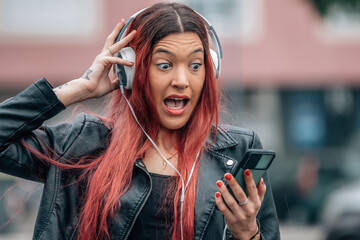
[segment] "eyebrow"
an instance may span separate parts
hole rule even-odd
[[[155,55],[157,53],[164,53],[174,56],[175,54],[169,51],[162,48],[157,48],[159,49],[156,49],[153,55]],[[196,49],[190,53],[190,55],[194,54],[198,52],[202,52],[202,53],[204,52],[202,48],[197,48],[199,49]]]

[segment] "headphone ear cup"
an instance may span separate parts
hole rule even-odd
[[[119,78],[119,83],[120,85],[124,85],[126,89],[132,89],[133,81],[134,81],[135,67],[135,59],[136,61],[135,51],[130,47],[126,47],[122,49],[116,54],[116,56],[128,61],[134,62],[134,65],[130,67],[118,64],[115,65],[115,73],[118,78]]]
[[[216,52],[214,50],[210,49],[210,54],[212,59],[214,74],[214,76],[218,76],[217,74],[218,70],[217,70],[219,65],[218,60],[218,56]]]

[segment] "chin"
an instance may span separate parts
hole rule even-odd
[[[185,122],[178,123],[174,123],[174,121],[167,123],[163,123],[161,124],[161,128],[165,129],[166,130],[174,131],[178,130],[182,128],[186,125],[187,121]]]

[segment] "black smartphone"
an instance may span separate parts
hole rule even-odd
[[[240,163],[240,167],[238,171],[235,176],[236,181],[237,181],[244,191],[246,192],[246,187],[244,179],[244,171],[249,168],[252,173],[256,185],[257,185],[267,169],[269,168],[274,159],[276,155],[275,151],[271,150],[259,149],[248,149],[245,153],[244,157]]]

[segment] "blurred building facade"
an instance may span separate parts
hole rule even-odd
[[[278,156],[270,171],[272,175],[274,195],[281,220],[300,221],[306,223],[319,221],[322,205],[333,188],[360,177],[353,167],[359,167],[360,125],[360,13],[351,14],[336,6],[326,16],[320,16],[311,0],[182,0],[210,20],[219,35],[223,50],[221,81],[224,89],[225,114],[222,121],[253,129],[261,136],[264,147],[274,149],[278,152]],[[41,77],[46,77],[54,87],[82,75],[102,48],[104,40],[118,21],[122,18],[126,19],[139,10],[157,1],[82,0],[76,1],[67,0],[57,1],[33,0],[0,0],[0,99],[4,100],[20,91]],[[95,100],[88,105],[100,105]],[[9,179],[0,175],[1,179]]]

